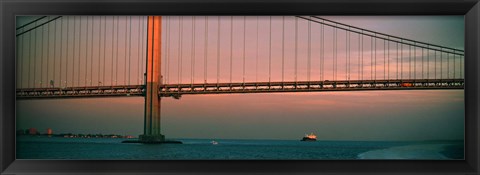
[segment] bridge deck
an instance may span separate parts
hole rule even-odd
[[[443,89],[464,89],[464,79],[416,79],[414,80],[352,80],[348,81],[344,80],[336,81],[308,81],[286,82],[256,82],[234,83],[210,83],[188,84],[165,84],[159,86],[159,96],[164,97],[171,97],[178,98],[182,95],[199,94],[218,94],[241,93],[262,93],[285,92],[304,92],[327,91],[353,91],[376,90],[410,90]],[[144,85],[126,85],[124,86],[98,86],[54,88],[31,88],[17,89],[16,94],[18,99],[41,98],[67,98],[90,97],[107,97],[144,96]]]

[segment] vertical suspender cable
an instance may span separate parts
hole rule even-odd
[[[396,46],[396,78],[398,81],[398,74],[399,60],[399,52],[398,47],[399,43],[397,41]]]
[[[177,63],[178,69],[177,68],[178,74],[177,72],[178,78],[178,84],[181,84],[181,79],[182,70],[181,72],[182,66],[182,49],[183,31],[183,16],[180,16],[178,22],[178,40],[179,38],[178,45],[178,59]]]
[[[358,56],[358,80],[361,80],[361,76],[360,78],[361,74],[360,73],[361,67],[360,56],[361,50],[360,46],[361,48],[360,44],[361,36],[362,35],[358,34],[358,54],[357,52]]]
[[[246,39],[246,16],[244,16],[243,25],[244,23],[243,28],[243,40],[244,38],[243,45],[243,83],[245,83],[245,55]]]
[[[122,85],[127,85],[127,46],[128,32],[127,34],[128,29],[127,20],[127,16],[125,16],[125,31],[124,44],[125,42],[124,47],[124,70],[123,68],[124,74],[124,84]]]
[[[374,66],[373,58],[374,54],[373,49],[373,45],[374,41],[372,40],[375,38],[371,37],[370,38],[370,67],[371,65],[370,70],[370,79],[372,79],[373,81],[374,77],[373,79],[374,73],[373,75],[373,70],[375,70],[375,77],[377,73],[376,70],[377,72],[377,68],[376,64],[374,69],[373,64]],[[375,55],[375,61],[377,58],[375,53]],[[375,45],[376,47],[376,43],[375,41]],[[376,48],[375,51],[376,53]]]
[[[409,79],[411,79],[411,45],[409,45]]]
[[[374,53],[373,51],[374,55],[374,78],[376,81],[377,75],[376,77],[377,73],[377,63],[376,65],[377,61],[376,56],[377,56],[376,51],[377,51],[376,46],[376,39],[377,41],[376,37],[376,33],[374,39],[373,37],[374,43]]]
[[[363,33],[363,29],[361,32],[362,32],[361,39],[361,79],[364,80],[364,43],[363,39],[364,37]]]
[[[320,29],[319,33],[319,37],[318,42],[319,40],[318,47],[319,47],[318,50],[319,50],[318,57],[318,76],[320,81],[322,81],[322,28],[323,24],[320,24],[319,29]]]
[[[297,34],[298,26],[298,20],[299,19],[295,18],[295,79],[294,79],[296,83],[297,81],[297,56],[298,38]]]
[[[416,57],[417,57],[416,53],[416,49],[415,45],[417,44],[414,44],[414,79],[416,79],[416,61],[417,63]]]
[[[57,34],[56,30],[57,28],[57,24],[56,20],[52,21],[54,22],[54,27],[53,31],[54,35],[54,40],[53,45],[54,43],[53,52],[54,52],[53,57],[53,76],[52,80],[55,81],[56,69],[57,52],[56,48],[57,44]],[[54,84],[53,82],[51,86],[55,87],[54,86]]]
[[[23,37],[21,38],[22,44],[20,45],[21,47],[21,49],[19,53],[21,55],[18,57],[22,58],[20,60],[21,69],[22,68],[20,72],[20,86],[23,88],[25,88],[23,81],[23,76],[25,76],[23,70],[24,72],[24,63],[26,63],[26,60],[25,55],[26,55],[24,51],[25,47],[25,35],[21,35],[18,37]],[[40,67],[40,70],[42,70],[43,65],[42,63]],[[43,25],[42,27],[42,34],[43,32]],[[42,55],[41,57],[43,57],[43,52]],[[42,49],[39,50],[43,50],[43,47]],[[41,75],[41,71],[40,74]],[[41,76],[40,77],[41,80]]]
[[[142,32],[141,36],[142,40],[141,45],[142,50],[141,53],[141,65],[145,65],[146,66],[142,66],[140,70],[141,70],[141,73],[146,73],[147,55],[147,46],[148,46],[146,41],[148,41],[146,33],[148,33],[148,29],[147,25],[148,21],[148,16],[144,16],[143,18],[142,16]],[[143,77],[144,77],[144,75],[140,75]],[[168,19],[168,17],[165,18]],[[145,50],[144,48],[145,45]],[[146,78],[145,81],[146,83]],[[145,59],[145,63],[144,61]],[[141,84],[143,84],[142,82]]]
[[[435,59],[433,60],[435,60],[434,69],[434,79],[438,78],[437,77],[436,73],[437,71],[437,59],[436,50],[434,50],[434,55]]]
[[[446,55],[447,53],[447,79],[451,78],[450,77],[450,70],[449,66],[450,64],[449,65],[450,55],[447,51]],[[452,51],[455,52],[455,50]]]
[[[114,43],[114,28],[115,30],[114,24],[115,20],[114,22],[115,16],[112,16],[112,24],[111,29],[112,27],[112,33],[111,31],[112,35],[111,39],[112,41],[111,48],[112,52],[111,57],[112,58],[111,63],[111,80],[110,78],[111,83],[110,83],[113,87],[113,74],[114,54],[113,55],[114,51],[113,47]]]
[[[383,40],[384,44],[383,50],[384,49],[383,51],[384,55],[383,57],[384,63],[383,62],[384,68],[383,67],[384,73],[384,78],[382,79],[386,80],[386,40]]]
[[[42,39],[40,39],[41,42],[39,50],[40,50],[40,78],[39,83],[41,88],[42,87],[43,69],[43,50],[48,50],[48,46],[47,49],[44,49],[45,41],[44,36],[45,31],[45,27],[43,26],[41,26],[42,28],[40,32],[42,37]],[[35,60],[37,59],[34,59],[34,65],[33,69],[34,77],[33,87],[36,87],[36,81],[35,74],[37,73],[36,68],[37,64]],[[30,32],[30,35],[35,32],[35,36],[36,34],[37,36],[37,30],[35,30]],[[29,87],[29,82],[27,82],[27,87]],[[29,47],[29,52],[27,53],[31,54],[30,49]],[[35,25],[36,27],[37,23],[35,20]],[[30,66],[29,65],[28,70],[30,70]],[[22,45],[22,49],[23,51],[23,47]],[[37,38],[36,36],[34,37]],[[30,43],[29,46],[30,48]],[[35,42],[36,44],[36,41]]]
[[[165,78],[166,84],[169,84],[170,78],[169,79],[170,75],[170,53],[171,37],[170,33],[171,33],[170,29],[171,25],[171,18],[169,15],[167,18],[167,23],[166,30],[167,36],[166,53],[166,62],[165,66],[166,66],[165,72],[166,76]],[[148,31],[148,26],[147,29]],[[148,61],[147,59],[146,61]]]
[[[256,77],[255,81],[258,82],[258,63],[259,47],[259,16],[257,16],[256,19],[256,58],[255,56],[256,64],[255,69],[256,69],[255,73]]]
[[[460,68],[460,78],[462,78],[463,80],[464,76],[464,72],[463,74],[464,68],[464,56],[460,56],[459,63],[460,61],[460,66],[459,64]]]
[[[19,63],[17,65],[17,69],[18,71],[16,77],[17,75],[17,83],[16,88],[23,88],[22,85],[22,79],[23,72],[22,74],[23,66],[23,37],[24,39],[23,35],[19,36],[18,36],[16,44],[17,44],[17,48],[16,46],[17,51],[16,53],[17,59]],[[43,31],[43,26],[42,28],[42,33]]]
[[[30,41],[26,42],[28,46],[28,57],[25,56],[26,54],[22,56],[24,56],[26,60],[28,60],[27,69],[27,83],[26,88],[30,88],[29,83],[30,85],[30,67],[31,63],[30,65],[31,58],[30,60],[31,54],[31,35],[33,34],[29,33],[28,33],[29,35],[28,40]],[[42,64],[43,66],[43,61]],[[48,27],[48,24],[47,25]],[[43,36],[42,37],[43,39]],[[48,47],[47,48],[48,50]]]
[[[132,84],[131,83],[130,81],[131,73],[131,54],[132,48],[131,50],[132,36],[132,19],[130,15],[129,18],[129,35],[128,33],[129,37],[129,53],[128,60],[129,58],[128,69],[128,85]]]
[[[430,79],[429,74],[429,67],[430,63],[429,60],[429,54],[430,52],[428,44],[427,46],[427,79]]]
[[[347,80],[350,80],[351,72],[351,54],[350,56],[351,52],[351,40],[350,35],[351,33],[347,31],[346,31],[348,34],[348,50],[347,48],[348,54],[348,66],[347,71],[348,69],[348,75]],[[350,30],[350,27],[349,28]]]
[[[422,79],[424,79],[424,49],[422,46]]]
[[[207,59],[208,37],[208,16],[205,16],[205,39],[204,54],[203,52],[204,56],[204,61],[203,59],[204,64],[203,69],[203,80],[206,84],[207,82]]]
[[[67,70],[65,74],[65,86],[68,87],[68,59],[68,43],[70,37],[68,37],[68,32],[70,28],[70,25],[67,21]],[[76,29],[75,22],[75,16],[73,16],[73,45],[72,62],[75,62],[75,27]],[[72,68],[72,75],[74,71],[74,68]],[[71,81],[73,81],[73,74],[72,77]]]
[[[33,50],[34,55],[34,59],[33,80],[33,86],[35,89],[36,85],[36,69],[37,65],[36,63],[37,47],[37,32],[38,34],[37,30],[33,30],[35,31],[31,31],[30,33],[35,33],[34,46],[34,52]],[[37,24],[37,22],[35,22],[35,27]]]
[[[191,68],[191,84],[194,84],[195,66],[195,16],[192,16],[192,46],[191,63],[192,61]]]
[[[59,72],[60,80],[59,84],[61,88],[62,85],[62,63],[63,63],[62,61],[63,57],[62,59],[63,53],[63,16],[61,20],[60,18],[60,47],[61,45],[60,54],[60,70]]]
[[[75,86],[75,60],[76,52],[75,54],[76,48],[76,16],[74,16],[74,19],[73,24],[74,22],[73,33],[74,36],[73,41],[73,46],[72,63],[72,86]],[[43,80],[43,77],[42,78]]]
[[[47,64],[46,67],[47,69],[46,74],[47,80],[48,82],[49,68],[49,63],[50,53],[49,55],[50,51],[50,24],[48,24],[46,25],[47,29],[47,48],[46,53],[47,51],[47,58],[46,56],[47,62],[46,60]],[[29,73],[28,80],[30,80],[30,75]],[[29,54],[30,52],[30,48],[29,49]],[[28,84],[27,84],[28,87],[30,85]],[[30,70],[30,65],[29,68]],[[48,88],[48,83],[47,86]],[[30,47],[30,45],[28,46]],[[29,81],[27,82],[29,83]],[[50,17],[49,18],[50,20]]]
[[[152,29],[151,33],[152,37],[151,41],[148,41],[151,45],[150,49],[152,50],[152,53],[150,58],[152,63],[153,64],[149,65],[148,64],[147,62],[147,66],[150,66],[150,74],[153,75],[154,70],[154,66],[155,66],[153,63],[154,58],[153,51],[156,43],[154,43],[155,33],[155,27],[154,23],[155,17],[150,17],[152,18]],[[154,125],[152,117],[149,117],[149,122],[150,134],[153,134],[152,127],[152,125]],[[150,98],[150,111],[153,107],[153,102],[152,104],[153,98]],[[154,80],[154,76],[151,76],[150,77],[150,82],[153,82]],[[150,91],[151,94],[148,95],[153,95],[153,91]],[[147,23],[150,22],[150,18],[149,20]],[[148,63],[148,59],[147,57],[147,61]],[[148,48],[148,45],[147,46]]]
[[[104,38],[103,38],[104,40],[103,45],[104,43],[103,49],[104,47],[103,56],[103,74],[102,85],[105,85],[105,78],[106,74],[105,76],[106,68],[106,36],[107,38],[106,33],[106,22],[107,24],[106,15],[104,18],[105,23],[104,21],[104,29],[103,27],[104,31]]]
[[[85,85],[83,86],[87,86],[87,82],[88,78],[87,79],[88,71],[88,59],[89,51],[88,53],[89,46],[88,48],[89,34],[89,24],[88,17],[90,16],[87,16],[87,26],[85,28],[86,34],[85,39],[86,37],[85,44]]]
[[[30,85],[30,75],[31,75],[30,71],[31,67],[32,55],[33,55],[31,49],[32,51],[32,46],[31,46],[33,42],[32,41],[32,34],[33,33],[29,32],[29,40],[28,45],[29,47],[28,51],[29,55],[28,60],[28,71],[27,86],[28,88],[32,87]]]
[[[92,36],[92,38],[89,40],[90,35],[88,35],[89,28],[88,15],[87,17],[87,27],[85,29],[87,32],[87,40],[85,42],[85,86],[87,86],[88,76],[88,61],[89,55],[92,56],[91,55],[93,51],[91,49],[89,52],[88,48],[89,44],[88,41],[92,42],[93,38]],[[90,58],[90,65],[92,60],[91,56]],[[90,70],[92,70],[92,66],[90,66]],[[93,31],[91,34],[93,37],[93,35]],[[92,82],[92,79],[90,79],[90,82]],[[92,21],[92,25],[93,27],[93,23]]]
[[[89,51],[88,48],[86,48],[87,52],[86,51],[85,58],[86,62],[85,64],[86,70],[85,68],[86,81],[85,86],[87,86],[88,74],[88,59],[90,56],[90,62],[92,65],[92,58],[93,48],[92,46]],[[93,44],[93,30],[91,31],[91,35],[90,46],[94,45]],[[86,43],[85,46],[88,47],[89,45],[89,43],[88,43],[90,35],[87,35],[86,39]],[[87,18],[87,29],[86,27],[87,33],[90,29],[88,23],[88,15]],[[93,29],[93,15],[92,17],[91,28]],[[92,70],[92,68],[94,67],[90,66],[90,70]],[[94,80],[90,79],[90,83]]]
[[[391,42],[387,41],[387,66],[388,64],[387,69],[387,76],[388,78],[386,79],[390,79],[390,43]],[[389,37],[389,35],[387,39],[390,40]]]
[[[182,81],[183,64],[183,26],[184,24],[183,20],[183,16],[180,16],[180,21],[179,19],[180,27],[180,38],[179,43],[180,41],[179,47],[180,45],[179,50],[180,51],[179,54],[180,54],[179,59],[179,66],[180,64],[179,71],[179,82],[181,85]]]
[[[137,55],[138,53],[137,62],[138,67],[137,76],[137,84],[142,84],[143,74],[142,76],[141,69],[142,61],[141,49],[140,51],[141,46],[140,46],[143,42],[139,41],[145,36],[139,34],[141,34],[141,22],[142,16],[138,16],[138,23],[137,34],[138,32],[137,41]],[[161,37],[163,38],[163,46],[165,42],[165,37]],[[163,83],[163,77],[162,80],[160,83]],[[163,53],[165,56],[165,51]],[[165,57],[166,56],[162,57],[165,58]]]
[[[62,86],[62,64],[63,46],[63,19],[60,19],[60,31],[59,36],[60,34],[60,46],[59,50],[60,54],[59,67],[59,73],[60,81],[59,85]],[[54,27],[55,25],[54,32],[54,61],[53,68],[54,66],[53,73],[53,79],[55,82],[56,78],[56,62],[56,45],[57,41],[56,40],[57,31],[56,33],[57,24],[55,20]]]
[[[217,84],[219,83],[220,75],[220,35],[221,37],[220,32],[220,25],[221,19],[220,21],[220,16],[218,16],[218,20],[217,25],[218,23],[217,30]]]
[[[338,55],[337,50],[337,24],[334,29],[334,47],[333,45],[334,51],[334,59],[333,64],[334,62],[333,73],[333,80],[336,81],[337,79],[336,80],[337,74],[337,53]]]
[[[456,57],[455,50],[452,52],[454,52],[453,57],[453,78],[455,79],[456,78],[455,73],[455,69],[456,69],[455,65],[455,61]],[[461,66],[460,68],[462,69]]]
[[[324,43],[325,38],[324,31],[325,31],[324,29],[325,25],[322,24],[321,27],[321,39],[322,37],[321,44],[321,53],[322,51],[321,56],[321,81],[324,81],[324,77],[325,73],[324,68],[325,67],[324,64],[325,58],[324,60],[325,46],[324,48],[325,41]],[[324,23],[323,19],[322,22],[323,23]]]
[[[112,60],[110,61],[112,61],[111,68],[111,85],[113,86],[114,81],[113,76],[114,78],[113,74],[114,70],[114,49],[113,47],[115,42],[114,42],[115,24],[115,16],[112,16],[112,41],[111,48],[112,52],[111,56]]]
[[[88,45],[89,37],[89,16],[86,16],[86,22],[87,24],[85,30],[86,28],[85,47],[85,82],[84,86],[87,86],[87,81],[88,79],[87,77],[88,73],[87,75],[88,69],[88,61],[89,49]]]
[[[119,63],[118,59],[118,55],[119,49],[118,45],[120,44],[118,44],[119,38],[119,24],[120,20],[118,19],[121,17],[117,16],[117,27],[116,27],[117,29],[116,38],[117,36],[116,41],[117,41],[116,48],[116,57],[115,55],[116,61],[116,66],[115,81],[115,85],[118,85],[118,61]]]
[[[208,43],[208,16],[205,16],[205,38],[204,55],[204,82],[207,83],[207,59]]]
[[[440,79],[443,79],[443,51],[441,47],[440,50]]]
[[[100,75],[101,77],[100,69],[101,71],[101,47],[102,41],[101,43],[102,35],[102,18],[100,15],[99,20],[99,26],[98,35],[99,33],[98,42],[98,58],[97,56],[98,62],[98,66],[97,64],[98,68],[97,70],[98,75],[97,80],[98,86],[101,86]],[[105,50],[105,48],[102,49]]]
[[[90,68],[90,86],[94,85],[92,84],[93,82],[93,45],[94,35],[93,37],[94,33],[93,35],[94,22],[94,18],[92,15],[92,25],[91,30],[92,34],[91,39],[91,47],[90,60],[91,58],[90,63],[91,63]]]
[[[232,73],[233,67],[232,69],[233,61],[233,16],[231,16],[230,23],[230,83],[232,83]]]
[[[338,31],[336,27],[335,29],[335,37],[334,35],[335,39],[335,80],[338,80],[338,59],[339,61],[338,52],[338,46],[339,48],[338,43],[339,43],[338,39],[339,41],[338,36]]]
[[[403,79],[403,41],[401,41],[400,48],[401,46],[400,50],[401,54],[400,52],[401,56],[401,57],[400,60],[401,58],[400,63],[401,64],[400,67],[401,69],[400,74],[401,74],[400,78]]]
[[[170,16],[165,16],[164,28],[165,32],[162,32],[162,39],[164,43],[162,48],[164,49],[164,56],[162,59],[166,62],[160,65],[163,65],[163,69],[162,70],[163,72],[161,76],[161,81],[163,84],[167,84],[169,83],[169,79],[170,55],[170,27],[171,21]],[[148,36],[148,18],[150,17],[147,17],[147,38]],[[148,55],[148,49],[147,47],[147,51],[146,55]],[[148,61],[148,57],[146,60]],[[147,46],[149,45],[147,44],[146,44]]]
[[[348,39],[347,35],[348,31],[346,29],[345,32],[345,57],[344,55],[345,59],[345,80],[349,79],[348,78]]]
[[[47,81],[49,81],[49,70],[50,64],[49,66],[50,62],[50,49],[51,51],[50,46],[50,24],[47,24],[47,73],[46,71],[47,75]],[[50,87],[49,83],[47,87]]]
[[[307,63],[307,81],[310,81],[310,68],[311,56],[312,54],[311,52],[312,48],[311,50],[312,45],[311,40],[311,27],[312,29],[311,25],[312,27],[311,21],[312,17],[310,16],[309,15],[308,26],[308,55],[307,60],[308,58]]]
[[[324,44],[326,43],[324,41],[325,39],[324,31],[325,32],[324,28],[326,26],[322,24],[321,27],[321,33],[322,31],[321,38],[322,38],[321,45],[322,48],[320,49],[322,50],[321,57],[321,81],[324,81],[324,77],[325,73],[324,68],[325,67],[324,64],[325,60],[324,56],[325,50]],[[324,22],[323,20],[322,22]]]
[[[164,56],[163,60],[165,62],[161,65],[163,65],[162,83],[164,84],[167,84],[168,71],[167,70],[167,62],[169,54],[168,55],[169,45],[168,41],[169,35],[169,27],[168,29],[169,21],[169,17],[167,16],[165,16],[165,24],[164,26],[165,32],[162,32],[163,36],[164,36],[163,38],[164,42],[163,47],[165,51],[164,52]],[[143,29],[143,28],[145,24],[143,24],[142,27],[142,44],[143,42],[144,44],[143,37],[149,38],[148,37],[148,25],[147,28],[147,36],[144,36],[143,31],[146,29]],[[148,52],[147,50],[146,53],[146,57],[148,56]],[[147,19],[147,24],[148,22],[148,16],[146,17]],[[143,62],[143,57],[142,60],[142,65],[144,65]],[[143,49],[143,44],[142,45],[142,51]],[[147,38],[147,41],[148,43],[148,39]],[[147,46],[148,47],[148,44],[146,44]],[[148,50],[148,48],[146,49]],[[148,60],[147,58],[146,60]]]
[[[269,20],[269,84],[271,80],[271,55],[272,43],[271,45],[272,39],[272,35],[271,37],[272,29],[271,31],[272,25],[272,20],[270,15]]]
[[[282,16],[282,82],[284,82],[284,56],[285,52],[284,51],[285,43],[284,39],[285,41],[285,16]],[[258,39],[258,36],[257,37]]]
[[[339,61],[338,54],[338,32],[336,27],[335,30],[335,47],[334,45],[335,51],[335,75],[334,73],[335,77],[335,78],[333,79],[338,80],[338,59]]]
[[[34,36],[34,49],[33,54],[34,52],[33,61],[34,61],[33,68],[33,87],[35,87],[36,81],[36,69],[37,65],[36,63],[37,47],[37,30],[35,30],[30,32],[32,35],[32,33],[36,34]],[[35,24],[36,26],[36,21]]]
[[[68,17],[61,17],[63,18],[67,18],[67,27],[66,32],[67,37],[66,41],[65,58],[65,81],[63,81],[61,79],[62,79],[62,75],[60,75],[60,86],[62,83],[63,82],[63,87],[66,87],[66,85],[68,77],[68,44],[69,38],[70,38],[68,33],[69,25],[68,21],[71,21],[69,20],[68,19],[71,19]],[[62,74],[62,71],[60,71],[60,74]],[[64,40],[62,39],[61,39],[62,41]],[[62,22],[63,24],[63,21]]]
[[[336,73],[335,69],[336,65],[335,64],[337,60],[337,42],[336,44],[337,40],[337,29],[335,26],[333,29],[333,67],[332,71],[333,79],[332,77],[333,81],[337,80],[335,78],[335,71]]]
[[[144,65],[144,69],[143,67],[142,70],[144,74],[143,76],[145,80],[144,81],[142,84],[146,85],[147,81],[148,66],[150,66],[148,63],[148,58],[149,45],[149,41],[148,36],[150,32],[154,32],[152,31],[154,30],[150,31],[149,26],[150,19],[149,16],[144,16],[143,18],[142,29],[142,53],[144,50],[144,55],[142,55],[142,61],[142,65]],[[168,30],[169,23],[167,22],[170,21],[170,17],[169,16],[165,16],[166,21],[167,21],[165,26],[166,30],[168,32],[169,28]],[[166,52],[168,51],[167,47],[165,48]],[[152,25],[152,28],[156,27],[154,26],[156,25]],[[168,46],[168,43],[166,43],[166,46]],[[154,47],[152,46],[150,49],[151,49]],[[145,64],[143,61],[143,60],[145,60]],[[146,38],[145,41],[143,38]],[[167,37],[168,37],[168,33],[167,33]],[[145,47],[144,49],[143,47],[144,45]],[[166,55],[168,56],[167,52]],[[167,73],[167,71],[164,72]],[[150,77],[153,78],[153,77],[154,76]]]

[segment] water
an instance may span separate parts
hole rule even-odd
[[[295,140],[229,140],[223,139],[215,140],[219,144],[213,145],[210,139],[175,139],[183,142],[183,144],[165,144],[157,145],[130,143],[120,143],[125,139],[111,138],[74,138],[31,136],[17,136],[17,159],[75,159],[90,160],[94,159],[111,160],[241,160],[316,160],[321,159],[325,160],[340,159],[421,159],[463,159],[463,141],[407,142],[377,141],[329,141],[303,142]]]

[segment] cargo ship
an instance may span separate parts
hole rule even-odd
[[[302,139],[301,141],[316,141],[317,140],[317,136],[312,133],[310,134],[305,134],[305,135]]]

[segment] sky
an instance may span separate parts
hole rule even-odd
[[[205,95],[185,95],[179,100],[168,98],[162,98],[162,132],[168,138],[299,139],[306,133],[314,132],[321,140],[419,140],[464,139],[464,90],[410,90],[405,91],[376,91],[249,94]],[[171,37],[163,37],[163,67],[164,83],[191,83],[193,77],[195,83],[203,82],[230,82],[230,62],[233,82],[249,81],[282,81],[282,72],[285,80],[307,80],[310,73],[310,80],[331,79],[359,79],[358,71],[363,69],[366,77],[393,79],[397,75],[394,43],[388,43],[391,53],[386,58],[382,40],[375,41],[379,46],[377,55],[370,52],[370,38],[364,38],[364,52],[355,49],[351,49],[351,71],[347,72],[344,66],[339,66],[337,77],[333,76],[331,33],[333,29],[325,27],[324,68],[321,67],[320,26],[311,24],[311,70],[308,72],[308,22],[298,19],[297,50],[297,72],[294,65],[295,21],[292,17],[285,17],[285,33],[282,33],[282,17],[272,17],[271,31],[269,17],[259,17],[257,43],[257,17],[246,17],[245,33],[243,29],[243,17],[234,17],[230,24],[231,17],[221,17],[219,26],[217,17],[209,17],[207,35],[204,17],[195,17],[195,33],[192,33],[192,17],[184,17],[179,24],[179,17],[171,17],[163,21],[163,34]],[[18,87],[45,87],[52,78],[58,87],[91,84],[137,84],[142,81],[143,60],[142,31],[144,26],[139,17],[119,17],[119,31],[111,31],[115,17],[89,17],[90,23],[86,21],[88,17],[75,17],[69,16],[46,27],[40,27],[36,35],[26,34],[18,38]],[[122,98],[17,100],[17,128],[24,129],[34,127],[42,131],[51,128],[57,133],[109,133],[131,135],[140,135],[143,131],[143,121],[144,99],[140,97]],[[325,18],[363,28],[393,35],[464,50],[464,16],[327,16]],[[399,63],[404,77],[413,76],[432,78],[435,62],[430,61],[412,68],[417,72],[408,72],[408,64]],[[443,68],[449,68],[449,72],[443,72],[445,77],[460,77],[460,59],[444,59],[453,56],[444,54]],[[338,65],[346,65],[345,31],[338,31]],[[393,62],[386,68],[379,66],[373,73],[370,60],[374,55],[381,62],[385,60]],[[88,35],[86,31],[73,35],[73,28],[80,26],[87,30],[86,24],[94,26]],[[350,47],[358,49],[358,35],[352,34]],[[284,37],[284,70],[281,69],[282,34]],[[357,56],[360,52],[365,58],[364,66],[360,66]],[[35,18],[23,17],[18,20],[17,26]],[[48,34],[54,36],[53,40],[40,42]],[[55,50],[45,49],[45,45],[54,45]],[[245,56],[246,73],[243,75],[243,60]],[[112,76],[114,71],[119,71],[120,78]],[[28,45],[29,40],[38,41],[35,45]],[[416,58],[426,57],[417,51]],[[125,37],[115,40],[115,34]],[[270,74],[268,59],[272,60]],[[81,45],[74,51],[73,44]],[[195,47],[191,46],[195,35]],[[205,70],[205,54],[208,58]],[[109,64],[119,63],[115,68]],[[218,36],[218,27],[220,27],[220,40]],[[192,58],[192,47],[196,53]],[[430,70],[421,72],[421,68]],[[402,54],[410,54],[404,50]]]

